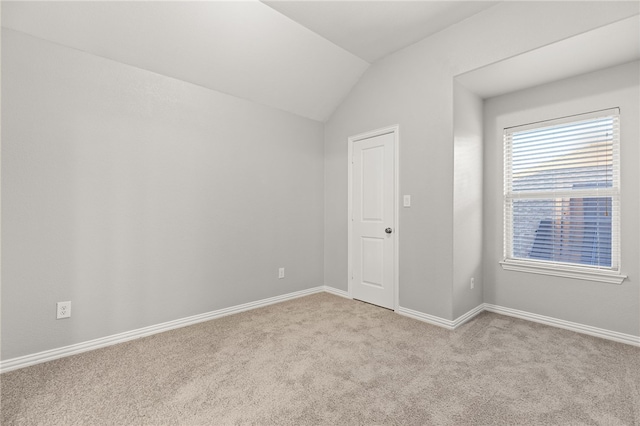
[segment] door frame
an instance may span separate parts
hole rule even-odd
[[[399,307],[399,237],[400,233],[399,222],[399,203],[400,197],[399,192],[400,184],[399,161],[399,125],[394,125],[370,131],[352,136],[348,138],[348,213],[347,217],[348,227],[347,252],[348,260],[348,294],[349,298],[353,299],[352,279],[353,275],[352,249],[353,245],[352,237],[353,227],[352,217],[353,213],[353,202],[352,198],[353,192],[353,149],[354,143],[362,140],[387,134],[393,134],[394,146],[394,185],[393,183],[394,193],[393,201],[394,223],[392,224],[394,231],[392,237],[394,241],[394,246],[393,263],[394,267],[393,282],[393,292],[394,298],[393,303],[394,311],[397,311]]]

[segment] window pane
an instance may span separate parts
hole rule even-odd
[[[619,201],[619,111],[613,109],[506,129],[504,134],[505,258],[619,270]]]
[[[515,192],[528,191],[553,191],[583,188],[612,187],[614,172],[613,153],[614,121],[612,117],[600,118],[516,132],[512,133],[510,151],[512,180],[510,189]]]
[[[513,257],[515,258],[611,267],[612,254],[612,197],[589,197],[587,198],[526,199],[512,200],[513,234]]]

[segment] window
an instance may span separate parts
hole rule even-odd
[[[619,111],[615,109],[504,129],[504,260],[502,264],[505,269],[517,270],[609,282],[621,283],[624,278],[620,273],[619,224]]]

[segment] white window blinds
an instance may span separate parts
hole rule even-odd
[[[504,136],[504,252],[505,258],[538,262],[566,264],[615,271],[619,269],[619,111],[614,109],[562,119],[505,129]]]

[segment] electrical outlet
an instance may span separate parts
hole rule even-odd
[[[278,277],[279,279],[283,279],[285,276],[285,269],[284,267],[280,267],[278,271]]]
[[[65,302],[58,302],[57,305],[57,312],[56,319],[70,318],[71,314],[71,301],[67,301]]]
[[[473,277],[470,280],[470,289],[474,289],[475,283],[475,281]]]

